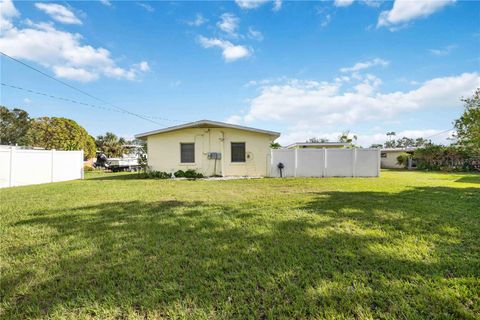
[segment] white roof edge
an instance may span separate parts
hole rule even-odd
[[[207,120],[201,120],[187,123],[179,125],[156,130],[150,131],[144,133],[136,134],[134,137],[137,139],[146,137],[151,135],[163,133],[193,127],[200,125],[210,125],[236,129],[266,134],[274,136],[277,138],[281,135],[279,132],[253,128],[249,127],[231,124],[222,122]]]
[[[351,145],[351,143],[335,142],[322,142],[318,143],[312,142],[296,142],[286,146],[284,147],[287,148],[295,146],[303,146],[301,145],[307,146],[311,146],[334,145],[338,145],[347,146]]]
[[[389,152],[389,151],[393,152],[406,151],[413,151],[419,148],[417,147],[407,147],[403,148],[382,148],[381,151],[385,152]]]

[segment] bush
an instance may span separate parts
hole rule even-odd
[[[96,170],[92,167],[93,166],[88,165],[84,165],[84,172],[88,172]]]
[[[427,147],[416,149],[413,156],[416,161],[418,169],[428,170],[449,171],[480,171],[480,151],[457,146],[446,146],[432,145]]]
[[[408,161],[411,156],[407,153],[402,153],[395,159],[397,159],[397,163],[405,168],[409,167],[408,166]]]
[[[166,172],[158,171],[151,170],[153,171],[149,171],[143,172],[139,174],[140,178],[151,179],[170,179],[172,175]]]
[[[151,170],[149,171],[143,172],[139,174],[140,179],[141,178],[150,179],[168,179],[172,178],[172,174],[166,172]],[[174,173],[174,177],[178,178],[197,179],[204,178],[204,175],[195,171],[196,170],[188,169],[190,170],[182,171],[184,170],[179,170]]]
[[[189,169],[185,171],[181,170],[179,170],[174,173],[174,176],[178,178],[183,177],[183,178],[194,179],[204,178],[204,175],[195,171],[196,170]]]

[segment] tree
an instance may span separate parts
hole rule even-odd
[[[277,142],[273,142],[270,144],[270,148],[273,149],[280,149],[282,146]]]
[[[97,136],[95,143],[98,149],[108,157],[118,157],[122,155],[124,151],[123,145],[125,144],[125,139],[120,137],[119,139],[113,132],[108,132],[104,135]]]
[[[339,142],[346,143],[352,143],[357,140],[357,136],[355,135],[350,136],[350,131],[344,131],[338,138]]]
[[[462,100],[465,104],[465,109],[463,114],[459,119],[455,120],[454,125],[457,131],[456,136],[458,140],[458,144],[475,149],[480,150],[480,88],[477,88],[473,96],[469,98],[463,98]]]
[[[307,140],[306,139],[306,143],[324,143],[329,142],[329,139],[323,138],[311,137],[313,138],[311,138]]]
[[[411,138],[406,137],[402,137],[401,139],[396,140],[395,147],[400,148],[414,147],[415,145],[415,140]]]
[[[36,147],[40,147],[48,149],[67,150],[84,150],[84,158],[88,159],[95,156],[95,140],[90,136],[86,130],[73,120],[65,118],[49,117],[42,117],[40,118],[36,118],[31,121],[31,125],[26,135],[26,140],[29,145]]]
[[[417,147],[424,147],[432,144],[431,140],[423,138],[416,138],[415,141],[414,146]]]
[[[25,144],[25,137],[28,130],[30,126],[31,121],[27,112],[23,110],[15,108],[11,110],[3,106],[0,106],[0,144],[12,145],[21,144]]]

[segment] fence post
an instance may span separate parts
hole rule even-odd
[[[378,161],[377,166],[377,177],[381,176],[380,175],[381,167],[381,149],[379,148],[376,149],[378,150],[377,157]]]
[[[298,150],[296,147],[294,150],[294,175],[292,176],[297,177],[297,170],[298,160],[297,162],[298,154]]]
[[[81,179],[84,179],[84,161],[83,163],[84,156],[84,152],[82,148],[81,153],[80,161],[81,171]]]
[[[358,149],[354,148],[352,150],[352,177],[356,177],[356,170],[357,154],[357,150]]]
[[[14,153],[15,147],[11,147],[10,149],[10,153],[9,176],[9,187],[12,187],[13,185],[13,180],[14,176],[13,172],[14,168],[13,167]]]
[[[323,148],[324,161],[324,165],[322,169],[322,173],[323,177],[326,177],[327,175],[327,167],[328,169],[327,160],[327,148]]]
[[[51,178],[51,182],[54,182],[54,154],[55,150],[53,148],[51,151]]]

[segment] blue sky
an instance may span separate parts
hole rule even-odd
[[[434,136],[433,140],[443,142],[449,133],[437,134],[452,128],[452,122],[464,110],[459,97],[471,95],[480,84],[480,3],[472,1],[341,1],[301,2],[273,1],[189,2],[118,2],[110,1],[14,2],[1,0],[0,51],[104,100],[138,114],[151,116],[155,124],[127,114],[62,101],[5,86],[1,87],[0,104],[25,109],[33,116],[61,116],[74,119],[95,136],[110,131],[129,137],[137,133],[199,119],[225,121],[282,132],[280,143],[301,141],[314,136],[335,139],[342,131],[349,130],[358,136],[360,144],[366,146],[386,140],[385,132],[396,131],[399,136],[422,137]],[[1,56],[1,79],[2,83],[108,108],[112,107],[83,95]]]

